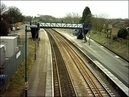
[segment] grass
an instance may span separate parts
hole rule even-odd
[[[128,39],[128,43],[127,45],[127,40],[123,40],[122,42],[114,40],[107,38],[106,39],[106,34],[105,33],[101,33],[96,31],[92,31],[92,33],[90,33],[91,38],[101,44],[108,48],[119,55],[128,60],[129,60],[129,41]],[[74,33],[78,33],[70,29],[65,29],[63,30],[69,32]],[[89,33],[86,35],[89,36]],[[115,34],[113,33],[112,33],[113,35]]]
[[[91,33],[91,38],[101,44],[110,49],[119,55],[128,60],[129,58],[129,50],[128,52],[129,47],[127,43],[127,40],[123,40],[122,42],[114,40],[107,38],[106,39],[106,34],[102,33],[101,36],[99,32],[97,33]],[[128,41],[129,43],[129,40]]]
[[[9,96],[14,97],[20,97],[23,92],[25,86],[24,75],[24,69],[25,65],[24,67],[25,62],[23,61],[12,77],[5,91],[3,91],[0,95],[0,97],[2,96],[3,97],[11,97]],[[28,78],[29,76],[33,66],[34,60],[34,49],[35,45],[34,47],[35,44],[33,40],[32,39],[28,39],[28,53],[27,64]]]

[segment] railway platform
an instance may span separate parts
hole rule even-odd
[[[114,53],[107,49],[103,46],[97,43],[91,39],[90,38],[90,43],[89,40],[88,36],[87,39],[88,39],[86,43],[82,42],[84,41],[82,40],[77,39],[77,36],[74,36],[71,31],[72,30],[66,30],[58,29],[54,29],[58,32],[64,36],[69,40],[76,46],[84,53],[89,57],[89,59],[93,61],[96,65],[96,66],[100,68],[100,70],[102,70],[106,76],[112,80],[116,85],[118,87],[127,95],[129,96],[129,78],[127,77],[129,74],[129,69],[128,71],[129,63]]]
[[[53,82],[52,61],[51,49],[48,37],[47,36],[47,35],[43,29],[41,29],[39,33],[40,42],[39,43],[39,47],[36,54],[36,59],[31,72],[30,76],[28,80],[28,97],[52,97],[53,95],[53,84],[52,84]]]
[[[28,97],[52,97],[52,96],[54,97],[53,77],[52,60],[51,48],[49,40],[46,32],[42,29],[41,28],[39,35],[40,38],[39,47],[37,51],[37,55],[36,60],[33,66],[33,68],[30,75],[28,83],[29,83],[28,92]],[[80,40],[76,39],[76,35],[74,38],[70,32],[66,33],[66,32],[59,29],[58,30],[56,29],[58,31],[68,38],[68,39],[76,45],[83,51],[91,57],[93,61],[99,63],[99,64],[103,64],[104,66],[105,67],[111,70],[111,71],[114,70],[114,74],[117,74],[119,69],[122,69],[118,72],[122,72],[123,70],[127,70],[128,63],[119,58],[118,60],[115,54],[107,52],[107,50],[103,47],[94,43],[95,42],[91,40],[91,42],[90,47],[87,41],[87,43],[83,43],[82,40]],[[114,65],[120,65],[118,66],[116,67],[119,67],[118,70],[115,71],[114,68],[117,66]],[[115,75],[113,78],[116,79],[116,76],[118,77],[119,75]],[[120,83],[118,87],[123,85],[123,83]],[[116,61],[111,61],[110,58],[114,59]],[[112,74],[113,73],[107,75],[109,75],[112,79]],[[126,89],[122,88],[124,91],[125,92],[127,93]],[[128,79],[126,77],[125,83]],[[96,58],[92,55],[94,55],[98,58]],[[102,53],[103,57],[100,56]],[[115,63],[118,62],[119,62],[119,64]],[[109,64],[110,62],[113,64]],[[118,82],[116,80],[114,81]],[[105,51],[105,56],[104,54]],[[124,63],[123,65],[121,64]],[[127,74],[129,73],[124,73]],[[124,80],[124,75],[123,78]],[[120,61],[121,60],[121,63]]]

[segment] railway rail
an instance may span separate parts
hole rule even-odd
[[[74,96],[88,96],[109,97],[114,97],[115,95],[116,94],[112,92],[109,87],[107,87],[104,83],[92,69],[89,68],[88,63],[87,65],[79,55],[73,46],[73,45],[70,44],[70,42],[60,35],[60,34],[53,30],[47,29],[48,35],[50,39],[52,47],[53,55],[54,74],[54,87],[55,95],[58,96],[60,95],[63,96],[65,95],[73,97]],[[78,89],[80,89],[77,83],[80,81],[82,84],[83,82],[83,87],[82,85],[81,89],[83,93]],[[63,59],[67,59],[68,57],[72,60],[72,63],[68,62],[64,62]],[[62,53],[59,52],[62,52],[67,53],[64,56],[60,54]],[[66,65],[66,63],[69,64],[71,65]],[[63,91],[65,87],[65,89],[67,90]],[[70,88],[68,87],[66,86],[70,86]],[[63,72],[66,71],[66,73]],[[62,93],[66,92],[65,93],[65,94]],[[58,54],[59,56],[56,55]],[[75,68],[77,69],[72,69]],[[60,51],[59,49],[60,47]],[[65,60],[67,61],[69,60]],[[62,76],[61,74],[62,72]],[[57,48],[54,48],[55,47]],[[56,86],[58,87],[55,87]]]
[[[63,58],[62,58],[59,50],[58,47],[52,37],[49,35],[51,45],[52,49],[53,61],[53,65],[54,81],[54,96],[57,97],[76,97],[76,94],[74,89],[70,78],[64,63]]]

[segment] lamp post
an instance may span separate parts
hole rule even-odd
[[[87,17],[90,21],[91,23],[91,16],[90,12],[87,16]],[[89,47],[90,45],[90,37],[91,39],[90,31],[89,32]],[[91,30],[89,29],[90,27],[90,25],[88,25],[89,28],[87,29]]]
[[[24,94],[25,92],[25,97],[27,97],[28,93],[27,91],[28,87],[27,74],[27,24],[25,27],[25,89]]]
[[[90,37],[91,39],[90,31],[89,33],[89,47],[90,45]]]
[[[36,60],[36,36],[35,39],[35,55],[34,59]]]
[[[13,31],[15,35],[15,26],[14,17],[12,17],[13,23]]]
[[[129,58],[129,39],[127,39],[127,46],[128,48],[127,55]],[[126,27],[126,29],[128,32],[129,35],[129,27]]]
[[[37,32],[37,26],[35,25],[30,25],[32,36],[32,38],[35,44],[34,55],[34,60],[36,60],[36,44]]]
[[[39,45],[39,39],[40,41],[39,37],[38,33],[39,35],[40,24],[38,23],[35,28],[35,40],[34,38],[35,42],[35,61],[36,59],[36,39],[38,42],[38,47]],[[38,37],[38,41],[37,39]]]
[[[38,22],[40,22],[41,16],[42,15],[38,14],[37,13],[38,19],[37,18]]]

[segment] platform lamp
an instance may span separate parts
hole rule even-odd
[[[127,39],[127,44],[128,48],[127,55],[129,58],[129,39]],[[129,35],[129,27],[126,27],[126,29]]]
[[[25,92],[24,90],[25,96],[23,97],[27,97],[28,93],[27,88],[28,90],[28,81],[27,77],[28,79],[27,74],[27,25],[25,25],[25,72],[24,70],[25,74]]]
[[[37,51],[36,46],[36,41],[38,37],[38,47],[39,45],[39,34],[40,24],[38,22],[35,28],[35,39],[34,37],[35,45],[35,58],[34,58],[36,61],[36,49]]]
[[[15,25],[15,21],[14,17],[12,17],[13,23],[13,29],[12,27],[13,31],[14,35],[15,33],[15,28],[16,30]]]
[[[91,32],[90,34],[91,30],[90,32],[91,28],[91,18],[92,16],[90,12],[87,16],[88,20],[90,20],[90,22],[88,22],[88,27],[87,25],[89,32],[89,47],[91,43],[90,41],[91,37]]]
[[[35,40],[34,38],[35,44],[35,54],[34,58],[36,61],[36,42],[37,32],[35,27]]]
[[[89,47],[91,43],[91,41],[90,43],[91,35],[91,30],[92,24],[90,22],[88,26],[89,32]]]

